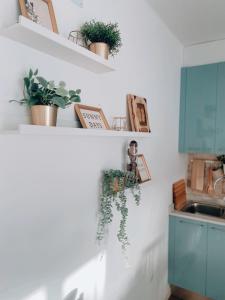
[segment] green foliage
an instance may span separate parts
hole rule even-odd
[[[217,155],[217,159],[219,162],[220,160],[222,164],[225,164],[225,155],[219,155],[218,157]]]
[[[106,24],[98,21],[92,20],[92,21],[84,23],[81,27],[80,32],[86,44],[90,43],[94,43],[101,42],[108,44],[109,48],[109,53],[113,56],[117,54],[118,54],[120,47],[122,46],[120,32],[118,27],[118,23],[110,23]]]
[[[80,102],[80,96],[81,90],[67,90],[65,82],[61,81],[57,86],[54,81],[48,81],[44,78],[38,75],[38,69],[34,73],[30,68],[29,74],[24,79],[24,98],[18,101],[16,100],[12,100],[9,102],[17,102],[21,104],[25,104],[30,107],[34,105],[46,105],[50,106],[54,105],[64,109],[65,108],[70,105],[74,102]]]
[[[113,206],[114,204],[118,212],[120,212],[121,216],[120,224],[117,237],[121,245],[124,252],[129,244],[126,228],[128,213],[126,191],[126,189],[131,189],[133,195],[136,203],[138,206],[140,203],[140,187],[137,178],[133,172],[125,172],[118,170],[109,170],[104,172],[103,177],[102,192],[100,200],[99,216],[99,220],[97,236],[97,240],[101,241],[104,237],[107,225],[111,223],[113,219]],[[117,180],[117,190],[115,190],[115,180]]]

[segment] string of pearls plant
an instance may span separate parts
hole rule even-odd
[[[121,218],[119,228],[117,235],[118,240],[121,244],[122,250],[125,251],[129,245],[129,242],[126,228],[127,222],[128,213],[127,200],[127,189],[130,189],[134,198],[136,205],[139,206],[140,202],[140,198],[141,194],[140,187],[138,180],[134,172],[125,171],[117,170],[108,170],[103,172],[102,193],[100,199],[99,218],[97,236],[97,241],[103,241],[106,232],[106,228],[113,220],[113,207],[115,206],[117,210],[121,214]]]

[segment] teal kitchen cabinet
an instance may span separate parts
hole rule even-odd
[[[217,104],[216,123],[216,136],[215,153],[220,154],[221,154],[225,153],[225,63],[222,63],[218,64],[218,83],[217,100]]]
[[[211,153],[215,152],[216,119],[217,105],[217,93],[218,71],[218,64],[206,65],[193,67],[183,68],[181,74],[181,91],[180,114],[179,148],[179,151],[187,153],[192,152]]]
[[[208,224],[208,244],[207,267],[207,271],[206,292],[206,296],[215,300],[220,300],[225,299],[225,226],[221,226],[210,224]]]
[[[206,270],[206,261],[207,239],[207,224],[203,222],[195,221],[187,219],[174,217],[170,217],[169,249],[169,283],[203,295],[205,294]]]

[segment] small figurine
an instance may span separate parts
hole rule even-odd
[[[127,166],[127,170],[135,173],[136,175],[137,173],[137,164],[136,160],[137,160],[138,147],[138,143],[136,141],[132,140],[129,145],[128,153],[129,159],[130,157],[130,162]]]
[[[39,23],[39,17],[35,12],[34,3],[32,1],[28,0],[26,0],[25,3],[25,5],[27,9],[27,13],[29,17],[33,22],[38,23]]]

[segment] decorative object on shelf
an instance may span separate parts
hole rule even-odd
[[[130,120],[131,129],[132,131],[145,132],[151,132],[150,128],[149,121],[147,106],[147,100],[144,98],[129,94],[128,96],[127,94],[127,102],[128,112]]]
[[[217,160],[221,162],[221,168],[223,168],[224,175],[225,173],[225,155],[224,154],[222,155],[217,156]]]
[[[12,100],[9,102],[17,102],[20,104],[25,104],[31,108],[32,123],[33,125],[52,126],[56,126],[57,117],[57,113],[58,107],[63,108],[63,109],[75,102],[80,102],[80,96],[81,90],[67,90],[65,82],[61,81],[58,85],[55,85],[54,81],[48,81],[42,77],[38,76],[38,69],[34,73],[30,68],[29,74],[24,79],[24,98],[18,101],[16,100]]]
[[[127,118],[125,117],[113,117],[112,126],[112,130],[121,131],[126,131],[128,130],[127,125]]]
[[[58,33],[58,30],[54,11],[53,7],[52,2],[51,0],[19,0],[20,7],[22,15],[36,23],[37,23],[43,26],[56,33]]]
[[[106,59],[108,59],[109,54],[110,55],[114,56],[114,55],[118,54],[120,47],[122,46],[120,32],[118,27],[118,23],[105,23],[98,21],[92,20],[92,21],[84,23],[81,27],[80,31],[83,38],[89,50]]]
[[[80,31],[73,30],[75,31],[71,31],[69,35],[68,39],[74,43],[82,47],[86,47],[85,43],[80,32]]]
[[[135,140],[131,141],[129,145],[128,154],[130,161],[130,162],[127,166],[127,170],[134,173],[137,177],[137,158],[138,148],[138,144]]]
[[[151,176],[147,163],[143,154],[139,154],[141,155],[137,155],[137,171],[140,182],[143,183],[151,180]]]
[[[95,129],[104,129],[108,130],[111,128],[110,127],[106,118],[101,108],[94,107],[85,105],[77,104],[75,106],[75,112],[78,116],[82,126],[84,127],[82,128]]]
[[[113,219],[113,204],[116,208],[121,214],[121,218],[119,230],[117,234],[117,238],[121,244],[123,252],[124,250],[125,252],[129,244],[128,235],[127,236],[126,226],[128,214],[127,202],[126,189],[130,189],[134,197],[137,207],[140,203],[140,195],[141,197],[140,187],[136,175],[132,172],[124,172],[120,170],[108,170],[103,173],[102,193],[100,198],[99,219],[97,235],[97,240],[100,241],[104,239],[105,234],[107,225],[111,223]]]

